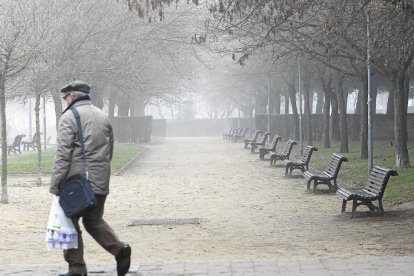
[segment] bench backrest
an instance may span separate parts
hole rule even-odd
[[[256,141],[258,137],[262,132],[259,130],[258,129],[255,133],[255,134],[252,140],[253,142],[257,142]]]
[[[342,156],[335,153],[333,153],[327,166],[325,170],[325,172],[332,176],[333,176],[334,179],[336,179],[340,169],[342,162],[347,162],[348,160],[347,158]]]
[[[316,147],[308,145],[309,146],[306,146],[301,157],[300,161],[306,163],[304,164],[308,164],[312,155],[313,151],[317,151],[318,149]]]
[[[368,179],[367,183],[363,189],[366,192],[373,195],[374,196],[378,196],[382,197],[384,193],[386,187],[390,176],[394,176],[398,175],[397,171],[390,169],[378,166],[375,166],[371,171],[368,177]]]
[[[275,151],[276,147],[277,147],[277,143],[281,140],[281,137],[279,135],[275,135],[271,143],[269,148],[271,151]]]
[[[269,132],[265,132],[262,137],[262,142],[261,140],[260,144],[264,145],[268,137],[269,135],[270,137],[270,133]]]
[[[290,140],[287,141],[284,148],[282,152],[282,154],[287,156],[288,157],[289,157],[294,145],[298,144],[297,143],[296,141],[290,139]]]
[[[25,137],[25,135],[17,135],[15,138],[13,143],[12,146],[16,146],[15,147],[20,145],[23,137]]]
[[[36,142],[37,132],[33,135],[31,143],[32,141],[33,143]]]
[[[245,137],[247,133],[247,131],[250,129],[247,127],[245,128],[244,129],[242,133],[241,132],[241,137]]]

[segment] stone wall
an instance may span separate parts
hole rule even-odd
[[[131,116],[133,117],[125,116],[112,117],[111,121],[113,128],[115,141],[121,143],[131,143],[146,142],[150,141],[151,137],[152,129],[152,116]]]
[[[240,127],[249,127],[249,118],[242,118],[239,120],[236,118],[231,118],[229,119],[183,119],[167,120],[166,132],[166,136],[173,137],[190,137],[213,136],[221,136],[223,132],[228,132],[231,127],[236,127],[240,124]],[[254,120],[251,120],[252,125],[254,129]]]
[[[373,138],[377,140],[394,140],[394,119],[392,115],[376,114],[372,116]],[[272,136],[276,133],[285,139],[294,138],[294,123],[292,114],[277,114],[275,115],[271,115],[270,124],[270,131]],[[347,114],[349,141],[355,141],[359,140],[360,122],[360,116],[356,114]],[[323,134],[323,114],[312,114],[312,121],[311,121],[313,130],[312,137],[314,141],[318,141],[322,140]],[[257,129],[267,130],[267,114],[257,114],[255,118]],[[407,122],[408,126],[408,138],[414,137],[414,114],[408,114]],[[330,125],[330,127],[340,127]]]

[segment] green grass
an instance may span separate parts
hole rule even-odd
[[[394,148],[386,141],[375,141],[373,147],[373,166],[377,165],[389,168],[397,169],[398,175],[390,178],[384,197],[385,202],[393,204],[399,204],[414,200],[414,168],[394,168],[395,160]],[[367,180],[368,170],[368,160],[360,158],[360,142],[350,142],[349,147],[349,153],[340,154],[348,158],[349,162],[343,163],[338,178],[338,185],[344,184],[350,186],[359,187],[364,186]],[[319,149],[313,155],[309,166],[316,169],[324,169],[332,153],[339,153],[339,142],[331,144],[331,148],[325,149],[322,143],[317,142],[314,144]],[[410,157],[414,158],[414,143],[409,143],[408,148]],[[414,165],[413,160],[410,160],[412,165]]]
[[[15,156],[13,155],[8,158],[8,175],[19,174],[33,174],[37,173],[37,151],[31,151],[29,152],[24,152],[24,154]],[[114,173],[118,171],[143,150],[143,147],[137,144],[114,144],[114,153],[111,165],[112,165],[112,172]],[[48,174],[52,174],[52,169],[54,157],[55,150],[54,148],[50,148],[42,151],[42,173]]]

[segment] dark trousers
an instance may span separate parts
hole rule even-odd
[[[106,250],[114,256],[117,255],[124,245],[119,239],[112,229],[103,219],[104,207],[106,199],[106,195],[96,195],[97,202],[97,206],[84,212],[81,217],[85,230]],[[74,225],[78,232],[78,248],[74,249],[64,250],[64,257],[69,266],[69,272],[80,273],[87,273],[87,268],[84,259],[84,250],[82,236],[82,232],[80,231],[79,222],[80,216],[72,219]]]

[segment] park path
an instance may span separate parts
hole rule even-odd
[[[378,272],[375,267],[403,275],[407,269],[412,269],[414,256],[413,208],[409,205],[394,207],[386,206],[387,214],[383,217],[370,216],[361,212],[358,219],[351,221],[348,214],[340,214],[341,201],[332,194],[322,193],[307,193],[304,178],[287,179],[282,168],[269,167],[269,162],[260,161],[257,154],[252,154],[239,143],[234,143],[215,137],[205,138],[168,138],[148,145],[148,149],[119,176],[113,176],[111,182],[111,193],[106,204],[106,218],[122,239],[130,243],[133,249],[133,273],[140,274],[196,273],[216,275],[220,272],[238,275],[245,273],[261,275],[264,270],[273,275],[281,273],[281,269],[293,275],[307,271],[328,273],[345,272],[349,265],[354,272],[365,271]],[[50,259],[55,259],[54,267],[41,273],[53,275],[57,269],[64,270],[65,266],[60,255],[46,250],[33,240],[44,238],[44,219],[47,215],[49,198],[45,187],[30,187],[16,180],[21,185],[15,185],[10,192],[19,195],[12,198],[15,202],[5,207],[5,222],[13,222],[13,212],[21,213],[26,223],[18,223],[13,229],[0,227],[0,238],[5,241],[0,260],[0,274],[9,275],[8,266],[20,267],[28,273],[41,270],[40,265],[51,266]],[[114,260],[85,234],[86,255],[91,271],[114,275],[109,264]],[[181,219],[200,218],[201,224],[129,226],[137,219]],[[6,241],[10,231],[31,233],[17,244]],[[28,250],[32,253],[23,260],[18,258]],[[33,204],[27,208],[27,198],[33,198]],[[383,265],[389,259],[398,265]],[[28,223],[34,231],[27,231]],[[212,265],[213,270],[205,270]],[[25,275],[21,270],[18,275]]]

